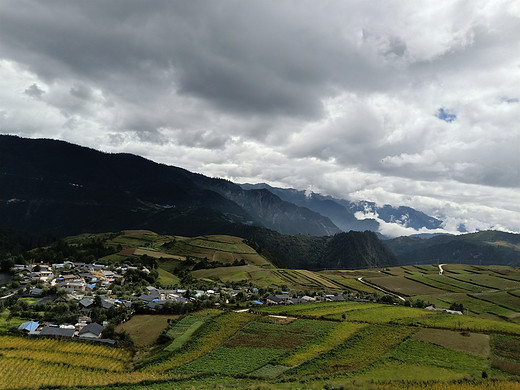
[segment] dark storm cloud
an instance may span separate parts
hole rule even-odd
[[[163,97],[170,90],[197,97],[221,109],[243,114],[269,114],[314,118],[322,113],[322,97],[336,94],[338,84],[362,90],[389,80],[375,71],[376,65],[361,54],[335,25],[329,27],[318,12],[309,20],[311,11],[302,9],[299,3],[283,2],[275,6],[237,1],[213,2],[170,2],[156,1],[145,4],[134,1],[115,2],[94,1],[75,3],[67,1],[36,2],[24,1],[2,11],[0,30],[6,54],[21,62],[29,64],[33,71],[48,80],[65,77],[88,79],[122,98],[134,101],[146,99],[158,93]],[[401,51],[402,43],[392,44],[390,51]]]
[[[211,1],[63,0],[0,0],[0,131],[24,135],[58,138],[109,151],[126,151],[215,176],[242,177],[250,181],[270,181],[303,189],[318,183],[324,192],[363,194],[366,199],[415,199],[418,193],[432,210],[443,209],[446,198],[456,202],[471,182],[483,193],[502,195],[490,186],[512,189],[520,187],[518,84],[520,80],[519,7],[508,1],[419,2],[402,0],[296,1],[290,0],[251,2],[228,0]],[[483,212],[491,196],[470,210],[512,219],[511,214]],[[459,208],[468,214],[465,198]],[[477,223],[462,222],[475,228]],[[504,200],[503,209],[512,202]]]

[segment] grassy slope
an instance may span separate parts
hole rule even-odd
[[[156,341],[159,335],[168,325],[168,320],[175,319],[179,317],[175,315],[135,315],[128,321],[116,327],[116,331],[126,331],[132,338],[137,347],[144,347],[153,345]]]

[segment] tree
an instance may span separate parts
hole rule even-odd
[[[379,300],[380,303],[391,304],[395,303],[395,298],[391,295],[386,294],[388,295],[383,295]]]
[[[115,328],[113,324],[109,324],[103,329],[102,334],[102,338],[108,338],[110,339],[115,337]]]
[[[0,272],[10,272],[11,268],[13,268],[15,263],[14,264],[14,260],[11,258],[5,258],[0,261]]]
[[[454,302],[454,303],[451,304],[449,308],[451,310],[463,312],[464,310],[463,304]]]

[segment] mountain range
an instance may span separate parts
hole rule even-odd
[[[229,234],[244,238],[275,263],[285,267],[315,269],[366,268],[417,262],[456,261],[467,259],[469,247],[466,238],[440,236],[429,240],[418,238],[403,238],[382,242],[375,233],[380,225],[377,219],[357,220],[355,213],[377,214],[379,220],[408,227],[434,229],[441,226],[441,221],[411,208],[386,205],[381,207],[371,202],[354,202],[302,191],[271,187],[265,184],[236,184],[224,179],[211,178],[176,167],[159,164],[132,154],[109,154],[61,141],[45,139],[28,139],[0,134],[0,237],[3,248],[17,248],[21,243],[38,242],[88,232],[105,232],[129,229],[147,229],[160,233],[189,236],[212,234]],[[515,256],[520,252],[514,236],[492,240],[487,237],[473,240],[471,245],[481,242],[472,256],[484,265],[509,255],[512,262],[520,263]],[[451,252],[441,252],[447,242]]]
[[[386,246],[397,256],[401,264],[424,264],[447,263],[458,263],[480,265],[486,265],[493,264],[497,265],[520,266],[520,235],[511,233],[496,231],[484,231],[475,233],[458,235],[440,235],[426,240],[419,237],[401,237],[385,241]]]
[[[379,230],[380,223],[375,219],[368,217],[364,219],[359,219],[354,215],[357,213],[372,215],[377,215],[379,219],[387,223],[394,223],[417,230],[424,228],[430,230],[439,229],[442,225],[442,221],[409,207],[402,206],[396,207],[390,205],[378,206],[375,202],[364,201],[354,202],[344,199],[340,199],[311,192],[279,188],[270,186],[264,183],[258,184],[242,184],[241,187],[248,190],[259,189],[266,189],[279,197],[283,200],[309,209],[329,218],[334,224],[344,231],[354,230],[359,231],[369,230],[376,232]]]
[[[228,222],[263,227],[287,234],[333,235],[342,231],[327,218],[310,210],[282,200],[267,190],[244,190],[239,186],[226,180],[210,178],[179,168],[156,163],[134,155],[126,154],[109,154],[59,141],[43,139],[39,140],[27,139],[10,136],[0,136],[0,213],[3,224],[14,229],[42,233],[52,233],[60,236],[79,233],[86,230],[101,231],[144,227],[159,231],[167,230],[185,234],[196,229],[195,234],[204,234],[213,229],[210,222],[193,226],[184,226],[188,217],[200,220],[200,210],[205,209],[209,220],[218,219]]]
[[[162,233],[191,236],[210,234],[231,234],[251,240],[279,265],[317,269],[329,267],[350,268],[368,265],[380,266],[396,264],[397,260],[372,232],[344,233],[326,217],[314,211],[285,201],[266,189],[246,190],[227,180],[211,178],[179,168],[156,163],[131,154],[110,154],[56,140],[40,139],[27,139],[11,136],[0,136],[0,224],[4,231],[20,231],[39,236],[63,237],[86,232],[103,232],[130,229],[147,229]],[[324,256],[339,246],[356,249],[329,260]]]

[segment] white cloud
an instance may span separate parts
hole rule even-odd
[[[57,138],[112,152],[129,152],[212,176],[307,189],[337,196],[410,206],[445,219],[448,231],[463,223],[470,229],[493,228],[520,231],[520,125],[520,53],[520,6],[513,0],[451,2],[379,1],[369,3],[361,1],[297,1],[246,3],[230,0],[205,4],[165,1],[143,4],[139,1],[105,2],[54,1],[46,2],[4,0],[0,17],[0,132],[25,136]],[[435,116],[442,107],[457,115],[449,124]]]

